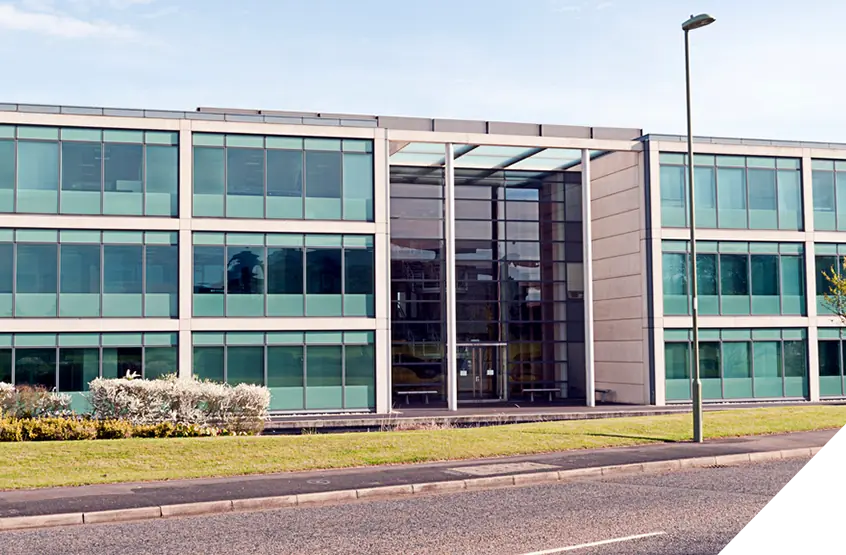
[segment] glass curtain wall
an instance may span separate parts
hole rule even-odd
[[[505,373],[504,379],[484,394],[498,398],[529,398],[527,389],[559,387],[561,396],[568,396],[567,374],[571,347],[583,348],[583,307],[576,286],[568,293],[567,275],[581,269],[581,234],[580,173],[559,171],[477,170],[458,168],[455,172],[456,263],[456,312],[459,353],[459,397],[475,396],[470,385],[461,389],[474,370],[461,365],[476,360],[485,366],[482,378]],[[446,315],[444,267],[444,169],[442,167],[391,166],[392,359],[395,402],[417,401],[408,391],[437,391],[437,396],[444,397]],[[495,350],[475,355],[470,350],[486,344]]]

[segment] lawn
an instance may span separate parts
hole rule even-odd
[[[567,450],[684,441],[691,438],[691,414],[510,425],[480,428],[393,432],[175,439],[144,439],[49,442],[0,443],[0,489],[11,489],[252,474],[528,454]],[[837,428],[846,425],[846,406],[809,406],[717,411],[705,413],[705,433],[707,438],[730,437]]]

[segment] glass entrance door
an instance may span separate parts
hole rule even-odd
[[[458,400],[465,401],[504,400],[505,390],[505,344],[457,344]]]

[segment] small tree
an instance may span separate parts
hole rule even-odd
[[[826,280],[828,287],[827,291],[822,292],[823,300],[823,304],[846,325],[846,257],[842,262],[843,272],[838,272],[835,266],[831,267],[827,273],[824,269],[822,273]]]

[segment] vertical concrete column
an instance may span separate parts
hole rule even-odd
[[[654,386],[653,401],[656,406],[664,406],[666,402],[666,390],[664,344],[664,321],[662,263],[662,233],[660,187],[660,153],[655,142],[650,142],[648,168],[642,173],[645,177],[644,189],[647,193],[642,198],[644,203],[649,202],[648,211],[644,208],[644,218],[647,234],[641,241],[641,248],[644,258],[643,286],[644,298],[643,312],[644,316],[643,336],[645,344],[651,353],[647,352],[644,357],[645,370],[648,384],[649,372]],[[652,254],[650,269],[646,254],[650,249]],[[645,155],[641,157],[641,164],[646,164]],[[645,220],[647,212],[650,217],[649,221]]]
[[[376,224],[375,247],[375,264],[376,368],[376,413],[385,414],[390,412],[392,404],[390,322],[390,241],[389,232],[390,212],[389,143],[385,129],[377,129],[374,144],[374,219]]]
[[[805,235],[804,252],[807,314],[809,323],[807,332],[809,396],[809,401],[819,401],[819,375],[818,326],[815,253],[814,242],[814,223],[812,177],[812,162],[809,149],[803,149],[801,168],[801,173],[803,208],[803,215]]]
[[[193,251],[191,225],[192,218],[193,180],[192,123],[190,119],[180,121],[179,139],[178,204],[179,208],[178,255],[179,259],[178,298],[179,317],[178,354],[179,374],[180,378],[190,378],[192,374],[193,354],[191,330],[193,289]]]
[[[445,144],[445,261],[446,325],[446,337],[445,354],[447,362],[447,393],[448,409],[452,411],[457,410],[457,391],[458,387],[457,374],[457,360],[456,299],[455,226],[455,187],[454,164],[454,144]]]
[[[593,318],[593,279],[592,256],[592,222],[591,201],[590,150],[582,149],[581,156],[582,212],[583,232],[583,256],[584,290],[585,344],[585,378],[586,404],[591,407],[595,405],[594,323]]]

